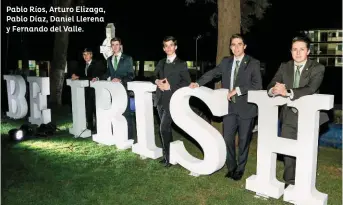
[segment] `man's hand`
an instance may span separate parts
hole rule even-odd
[[[72,74],[71,79],[74,80],[80,79],[78,78],[80,77],[74,74]]]
[[[159,80],[162,82],[158,84],[159,89],[163,91],[168,90],[170,90],[170,85],[167,79],[168,78],[163,78],[165,79]]]
[[[155,82],[156,85],[159,86],[162,84],[162,80],[156,79]]]
[[[94,82],[98,80],[97,78],[94,78],[90,81],[93,82]]]
[[[117,78],[113,78],[112,81],[113,82],[121,82],[121,80]]]
[[[287,95],[287,91],[285,85],[285,84],[280,83],[276,82],[275,86],[272,88],[272,92],[274,95],[278,95],[285,96]]]
[[[231,101],[231,97],[237,94],[236,90],[234,88],[233,90],[228,92],[228,96],[227,97],[229,101]]]
[[[199,86],[199,84],[197,83],[192,82],[189,86],[189,87],[193,89],[194,88],[198,88]]]

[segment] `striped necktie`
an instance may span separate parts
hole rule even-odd
[[[87,76],[87,72],[89,67],[89,63],[86,63],[85,72],[86,77]]]
[[[240,61],[237,60],[236,62],[234,76],[233,85],[233,87],[232,90],[235,86],[235,84],[237,76],[239,69],[239,65]],[[235,95],[231,97],[232,102],[235,103],[236,102]]]

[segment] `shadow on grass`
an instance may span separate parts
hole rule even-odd
[[[127,205],[134,204],[179,204],[183,205],[194,204],[230,204],[245,205],[249,204],[274,205],[286,204],[281,200],[270,199],[266,201],[254,198],[254,193],[245,190],[245,179],[256,172],[256,135],[252,140],[246,172],[242,180],[237,182],[224,178],[226,167],[209,176],[192,177],[188,175],[189,171],[178,165],[167,169],[160,165],[157,160],[146,159],[142,160],[130,150],[119,151],[113,146],[106,146],[95,143],[90,139],[74,138],[69,134],[67,129],[71,126],[71,116],[58,117],[56,121],[61,130],[54,137],[44,138],[14,143],[7,142],[2,145],[2,204],[20,205],[19,204],[51,205],[64,204],[123,204]],[[342,195],[341,174],[341,151],[328,148],[320,148],[318,163],[317,189],[329,195],[329,204],[340,204]],[[195,156],[200,156],[199,147],[195,146],[192,142],[178,132],[174,132],[174,140],[180,139],[184,141],[188,151]],[[278,161],[277,176],[281,180],[283,166]],[[6,130],[17,125],[17,121],[9,121]],[[156,143],[160,147],[158,136],[158,125],[155,125]],[[2,140],[6,141],[6,136],[2,135]]]

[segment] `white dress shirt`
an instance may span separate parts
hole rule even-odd
[[[294,71],[293,73],[294,77],[297,69],[298,64],[299,65],[302,65],[299,70],[300,72],[300,77],[301,75],[303,70],[306,64],[307,60],[303,62],[299,64],[299,63],[294,62]],[[287,93],[286,97],[290,97],[290,99],[293,99],[294,95],[293,89],[290,89],[290,92],[292,93]],[[275,96],[272,92],[272,87],[268,92],[269,95],[275,97]]]
[[[231,73],[230,84],[230,91],[232,91],[233,90],[234,82],[233,83],[234,79],[235,72],[236,66],[236,61],[239,61],[238,69],[239,68],[242,62],[242,60],[244,57],[244,55],[239,58],[234,57],[234,61],[233,61]],[[239,87],[235,87],[236,92],[239,97],[241,94],[240,89]]]
[[[86,77],[87,75],[87,71],[92,61],[92,59],[88,62],[86,62],[85,73]]]
[[[175,52],[173,55],[169,56],[167,56],[167,62],[169,59],[170,64],[171,63],[175,60],[176,56]]]

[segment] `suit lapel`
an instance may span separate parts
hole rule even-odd
[[[117,70],[115,71],[118,71],[122,66],[123,68],[124,61],[126,57],[123,53],[120,58],[117,66]]]
[[[287,79],[289,79],[285,82],[286,86],[286,87],[291,88],[293,88],[294,80],[294,62],[292,61],[288,64],[288,68],[286,68]]]
[[[177,56],[171,64],[171,68],[172,66],[171,70],[166,70],[168,71],[164,70],[164,73],[166,74],[165,78],[169,77],[173,72],[175,69],[176,64],[179,62],[179,58]]]
[[[240,76],[243,75],[243,74],[246,69],[250,59],[248,55],[245,55],[243,58],[241,63],[240,64],[236,79],[234,86],[235,87],[237,87],[237,84],[239,81]]]
[[[228,86],[230,86],[231,82],[231,77],[232,67],[233,61],[233,57],[230,57],[228,63],[228,67],[227,71],[228,69],[228,74],[227,75],[229,83]]]
[[[110,75],[113,76],[114,76],[114,72],[113,61],[114,55],[111,55],[113,56],[108,59],[108,64],[110,71]]]
[[[93,64],[94,66],[94,61],[92,60],[87,69],[87,76],[90,76],[92,72]]]
[[[160,68],[159,75],[161,76],[158,76],[162,79],[165,78],[165,69],[164,69],[166,62],[166,58],[162,60],[162,64]]]
[[[308,77],[310,70],[312,67],[312,60],[308,59],[301,73],[299,85],[301,87],[305,86],[303,85],[304,80]]]

